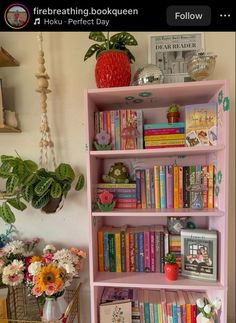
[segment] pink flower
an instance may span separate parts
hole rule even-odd
[[[79,257],[86,258],[87,255],[85,254],[87,253],[77,248],[70,248],[70,251],[75,254],[79,256]]]
[[[102,131],[96,135],[96,139],[98,143],[99,144],[104,145],[108,145],[110,142],[110,136],[107,132],[103,131]]]
[[[79,271],[82,269],[83,265],[83,263],[81,262],[77,264],[76,263],[75,268],[78,272]]]
[[[47,253],[43,254],[42,258],[45,263],[48,264],[52,262],[53,254],[51,253]]]
[[[99,197],[101,204],[111,204],[113,201],[113,194],[107,191],[103,191],[100,195],[99,193]]]
[[[38,287],[36,284],[32,289],[32,294],[37,297],[42,295],[43,291],[39,288],[41,287]]]
[[[45,295],[51,296],[55,293],[58,292],[58,286],[55,284],[48,284],[46,287],[45,293],[47,294]]]

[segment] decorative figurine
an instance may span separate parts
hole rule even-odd
[[[94,141],[94,146],[96,150],[111,150],[112,148],[112,143],[110,142],[111,138],[110,134],[102,130],[101,132],[96,135],[96,138],[95,136],[96,141]]]
[[[102,178],[105,183],[129,183],[129,174],[126,167],[122,162],[118,162],[111,166],[109,171],[108,175],[103,175],[103,177]]]
[[[115,205],[115,200],[113,200],[113,194],[108,191],[104,190],[106,191],[104,191],[98,195],[98,199],[97,204],[100,211],[103,212],[112,211]]]
[[[136,149],[136,139],[139,135],[139,131],[137,130],[137,126],[136,122],[129,122],[127,127],[124,128],[121,133],[121,138],[124,139],[125,143],[125,149],[127,150],[132,149]]]

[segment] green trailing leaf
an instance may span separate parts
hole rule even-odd
[[[75,187],[76,192],[77,191],[81,190],[84,186],[85,182],[85,179],[83,174],[81,174],[78,179],[77,183]]]
[[[138,45],[137,41],[130,33],[126,32],[121,32],[114,35],[110,38],[110,41],[114,43],[120,43],[129,46],[134,46]]]
[[[75,176],[74,172],[72,168],[69,164],[62,163],[56,168],[55,172],[56,176],[59,180],[63,180],[68,179],[74,180]]]
[[[100,42],[102,42],[106,41],[106,38],[103,32],[90,32],[89,37],[89,39]]]
[[[8,202],[4,202],[0,208],[0,215],[3,220],[7,223],[10,224],[15,222],[15,216],[13,212],[11,210],[8,204],[6,203]]]
[[[65,182],[67,183],[64,183],[62,189],[64,197],[66,197],[68,192],[71,188],[71,184],[69,182]]]
[[[44,179],[50,177],[49,171],[48,173],[45,168],[42,168],[38,170],[37,169],[36,174],[39,179]]]
[[[49,201],[50,199],[50,194],[46,193],[45,195],[41,196],[34,196],[31,203],[34,208],[39,209],[43,208]]]
[[[52,184],[50,193],[51,195],[51,197],[55,198],[59,198],[62,194],[62,188],[60,184],[56,182]]]
[[[30,202],[32,199],[34,195],[34,185],[32,184],[33,185],[29,185],[22,188],[22,196],[25,201]]]
[[[7,202],[9,204],[18,210],[22,211],[26,209],[27,206],[22,202],[18,199],[14,198],[15,199],[8,199]]]
[[[7,161],[4,161],[0,167],[1,172],[2,171],[10,174],[10,172],[12,168],[11,164]]]
[[[8,194],[12,194],[15,190],[19,182],[19,177],[16,175],[10,175],[12,176],[8,177],[6,184],[6,193]]]
[[[28,176],[24,179],[23,184],[28,186],[34,184],[38,179],[36,175],[37,174],[32,174]]]
[[[16,157],[5,155],[1,155],[1,160],[2,162],[6,161],[15,160]]]
[[[100,49],[100,45],[96,44],[95,44],[91,46],[90,47],[86,53],[84,57],[84,61],[85,61],[90,57],[96,52]]]
[[[30,172],[34,172],[38,169],[38,165],[34,162],[30,160],[24,160],[23,162],[25,166]]]
[[[42,196],[49,188],[54,181],[53,178],[48,178],[44,179],[37,183],[34,189],[35,193],[39,196]]]

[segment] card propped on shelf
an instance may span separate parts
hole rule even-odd
[[[119,301],[115,301],[107,303],[101,304],[100,305],[100,323],[120,323],[118,322],[127,323],[132,323],[132,310],[131,301],[129,300],[121,300]]]

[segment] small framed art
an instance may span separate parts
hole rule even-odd
[[[182,275],[191,278],[196,278],[209,280],[216,281],[217,279],[217,232],[213,230],[182,229],[181,232],[181,247],[182,269]]]

